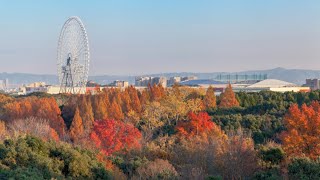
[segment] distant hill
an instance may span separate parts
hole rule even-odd
[[[258,73],[267,74],[268,76],[268,78],[277,79],[290,82],[301,85],[305,83],[305,79],[310,78],[316,78],[320,79],[320,70],[313,70],[295,69],[276,68],[274,69],[267,70],[253,71],[255,70],[251,71],[240,72],[243,74],[251,74]]]
[[[290,82],[301,85],[305,83],[305,79],[310,78],[320,78],[320,70],[312,70],[296,69],[274,68],[276,69],[262,70],[257,70],[237,72],[230,73],[226,72],[199,73],[186,72],[174,73],[145,74],[144,76],[163,76],[167,77],[178,76],[187,76],[194,75],[201,79],[214,79],[217,75],[222,74],[236,74],[240,75],[245,74],[267,74],[268,78],[277,79]],[[58,79],[56,75],[41,75],[22,73],[0,73],[0,79],[4,79],[8,78],[10,84],[16,84],[18,85],[31,83],[40,81],[45,82],[48,84],[58,84]],[[115,80],[123,80],[127,81],[132,84],[134,83],[135,76],[129,76],[107,75],[101,75],[99,76],[90,76],[89,79],[102,84],[107,84]]]

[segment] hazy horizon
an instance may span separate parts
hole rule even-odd
[[[151,74],[174,72],[192,72],[196,73],[223,72],[235,72],[251,70],[262,70],[280,67],[291,69],[301,69],[320,70],[320,20],[320,1],[273,0],[260,2],[254,0],[221,2],[211,1],[146,1],[88,1],[48,2],[36,0],[24,1],[13,1],[0,2],[0,63],[1,61],[0,72],[42,74],[56,74],[56,51],[59,34],[63,24],[70,16],[79,16],[83,21],[87,31],[89,39],[91,55],[90,75],[128,75]]]
[[[251,72],[260,71],[265,71],[278,69],[291,70],[311,71],[316,71],[314,72],[320,71],[320,68],[319,70],[315,69],[294,68],[275,67],[274,68],[264,69],[252,69],[240,71],[218,71],[206,72],[188,71],[182,71],[158,72],[145,73],[127,74],[97,74],[93,75],[89,74],[89,76],[141,76],[148,75],[167,74],[182,74],[187,73],[202,74],[221,73],[228,73],[232,74],[239,73],[239,74],[244,72],[253,71]],[[57,76],[57,74],[55,73],[42,73],[16,72],[0,72],[1,75],[1,73],[14,74],[21,74],[40,75],[52,75]]]

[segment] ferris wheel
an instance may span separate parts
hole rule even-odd
[[[57,64],[58,72],[60,87],[60,93],[80,93],[86,86],[88,78],[89,67],[90,57],[89,46],[87,34],[84,26],[80,18],[76,17],[70,17],[64,24],[61,31],[58,43],[57,60]]]

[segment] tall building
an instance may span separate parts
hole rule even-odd
[[[7,77],[5,80],[5,88],[8,89],[9,87],[9,81]]]
[[[163,87],[167,87],[167,78],[165,77],[160,76],[162,77],[156,77],[152,78],[151,83],[151,85],[156,84],[158,85],[159,84],[163,85],[161,86]]]
[[[316,90],[320,89],[320,86],[319,79],[306,79],[306,84],[303,85],[309,87],[310,87],[311,90]]]
[[[171,78],[167,81],[167,85],[170,86],[175,85],[173,84],[181,82],[181,77],[177,76],[173,77],[169,77]]]
[[[5,85],[4,80],[0,80],[0,90],[5,90]]]
[[[149,85],[149,84],[151,85],[156,84],[160,84],[164,87],[168,86],[167,85],[167,79],[168,78],[160,76],[162,77],[136,77],[135,82],[135,86],[141,86],[145,87]]]
[[[7,90],[9,87],[9,80],[7,79],[2,79],[4,80],[0,80],[0,90]]]
[[[151,81],[153,77],[136,77],[135,80],[135,86],[148,86],[149,82],[151,85]]]

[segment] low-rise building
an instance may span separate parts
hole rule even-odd
[[[35,82],[31,83],[25,86],[28,87],[34,87],[34,88],[38,87],[42,87],[46,86],[46,83],[44,82]]]
[[[234,91],[237,92],[243,91],[246,92],[259,92],[265,90],[265,91],[284,92],[309,92],[311,88],[307,87],[303,87],[292,83],[274,79],[267,79],[256,83],[250,84],[243,83],[239,83],[231,84]],[[194,80],[184,81],[179,84],[183,85],[196,87],[209,88],[207,87],[212,86],[214,87],[216,92],[219,93],[223,92],[226,87],[229,83],[224,82],[207,79],[197,79],[199,80]]]
[[[123,88],[125,88],[129,86],[129,82],[127,81],[123,81],[117,80],[110,84],[110,86],[111,86]]]
[[[199,79],[195,76],[185,76],[187,77],[183,77],[182,76],[181,81],[186,81]]]
[[[91,80],[89,80],[86,85],[86,87],[100,87],[101,85],[100,84],[95,82]]]
[[[251,85],[249,85],[245,87],[238,88],[235,86],[234,90],[237,91],[256,92],[262,91],[263,90],[267,90],[277,92],[309,92],[310,90],[310,88],[308,87],[304,87],[297,85],[293,83],[288,82],[275,79],[267,79],[262,81],[261,81]]]

